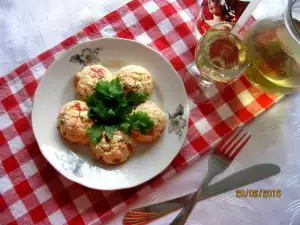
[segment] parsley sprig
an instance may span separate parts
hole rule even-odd
[[[109,140],[110,139],[114,136],[113,135],[114,130],[118,127],[111,125],[100,125],[95,123],[95,124],[92,125],[92,127],[88,128],[87,131],[89,135],[90,142],[93,144],[95,144],[101,140],[102,132],[106,132],[105,133]]]
[[[131,134],[132,129],[140,131],[142,134],[146,135],[148,131],[153,129],[154,125],[154,123],[152,119],[145,113],[141,112],[136,112],[132,114],[126,116],[125,120],[120,126],[121,129],[128,134]]]
[[[132,129],[139,131],[144,134],[153,129],[154,124],[152,119],[145,113],[137,112],[131,114],[133,107],[144,102],[148,99],[148,95],[138,92],[131,92],[124,94],[122,90],[119,78],[116,78],[109,82],[107,81],[102,81],[98,82],[94,90],[94,93],[86,98],[86,101],[89,108],[88,116],[95,122],[92,127],[87,130],[91,143],[95,144],[101,140],[102,133],[105,132],[108,139],[112,139],[115,129],[121,129],[130,136]]]

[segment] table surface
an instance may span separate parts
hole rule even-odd
[[[281,173],[277,176],[246,186],[245,189],[281,189],[281,198],[275,199],[237,199],[235,190],[203,201],[196,206],[187,223],[191,225],[218,224],[267,225],[265,224],[283,225],[287,224],[292,225],[300,224],[300,108],[300,94],[295,94],[285,98],[246,126],[246,130],[252,133],[252,139],[243,151],[239,155],[230,168],[216,179],[220,179],[235,171],[240,170],[255,164],[268,162],[278,164],[281,168]],[[50,0],[43,0],[39,1],[31,0],[22,1],[14,0],[0,0],[0,77],[4,75],[23,63],[58,43],[106,14],[128,2],[128,0]],[[136,207],[169,199],[191,192],[197,189],[207,170],[207,155],[202,159],[135,203],[131,207]],[[174,213],[150,224],[169,224],[174,217]],[[110,220],[107,224],[121,224],[125,212]]]

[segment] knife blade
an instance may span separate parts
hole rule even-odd
[[[277,174],[280,172],[280,168],[276,165],[272,164],[258,164],[242,170],[231,175],[211,185],[204,189],[198,199],[198,201],[203,200],[209,197],[213,196],[250,184],[269,177]],[[124,224],[132,224],[132,222],[142,222],[144,224],[167,214],[171,212],[184,206],[194,193],[193,193],[167,201],[134,209],[129,210],[125,215],[124,220],[123,219]]]

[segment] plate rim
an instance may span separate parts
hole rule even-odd
[[[39,80],[39,83],[36,89],[33,97],[32,104],[31,123],[34,136],[35,139],[43,156],[52,167],[60,174],[67,179],[73,182],[83,186],[94,190],[109,191],[121,190],[136,187],[145,183],[153,179],[163,173],[170,165],[175,158],[180,152],[184,144],[187,137],[188,129],[188,124],[190,117],[190,108],[188,100],[188,96],[182,79],[178,73],[168,59],[162,54],[158,51],[150,47],[135,40],[128,39],[124,38],[110,37],[102,37],[96,39],[83,41],[78,43],[65,51],[59,54],[57,57],[46,70]],[[135,184],[114,188],[98,188],[89,186],[89,185],[74,179],[61,172],[47,156],[44,152],[40,142],[36,136],[36,133],[34,124],[35,106],[35,101],[37,97],[37,92],[40,87],[40,84],[45,80],[45,76],[49,76],[48,70],[54,67],[57,62],[71,51],[78,47],[87,43],[90,43],[99,41],[101,40],[112,40],[110,41],[118,40],[135,43],[151,51],[163,59],[173,71],[179,79],[185,94],[185,102],[183,103],[185,106],[185,112],[187,123],[187,127],[181,137],[183,138],[182,143],[174,157],[170,158],[169,162],[166,165],[161,171],[146,179],[140,181]]]

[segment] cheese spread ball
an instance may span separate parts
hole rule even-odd
[[[112,74],[108,69],[101,65],[88,65],[90,66],[85,66],[81,71],[76,74],[74,80],[74,85],[75,91],[83,101],[87,96],[92,94],[97,83],[102,80],[107,81],[111,81],[113,76],[112,75]]]
[[[154,122],[154,126],[152,130],[150,131],[145,135],[142,134],[138,131],[134,130],[132,130],[132,135],[137,141],[150,143],[155,141],[159,138],[166,127],[166,117],[164,113],[154,102],[150,101],[146,101],[146,102],[139,105],[138,106],[133,112],[143,112],[147,114]]]
[[[134,151],[136,145],[133,139],[122,131],[116,130],[111,140],[109,140],[105,134],[105,132],[102,133],[102,137],[100,142],[95,145],[91,145],[91,150],[94,157],[99,161],[106,164],[119,164],[124,162],[129,159],[129,158]]]
[[[123,67],[118,71],[119,72],[115,75],[120,78],[120,81],[123,91],[128,92],[141,92],[147,94],[151,94],[153,89],[153,80],[149,72],[144,68],[139,66],[133,65],[129,65],[124,67]]]
[[[88,107],[86,103],[82,101],[77,100],[66,103],[63,107],[62,107],[58,115],[57,120],[57,127],[64,138],[72,142],[80,144],[87,144],[89,143],[89,139],[88,135],[86,131],[92,124],[92,120],[88,118]]]

